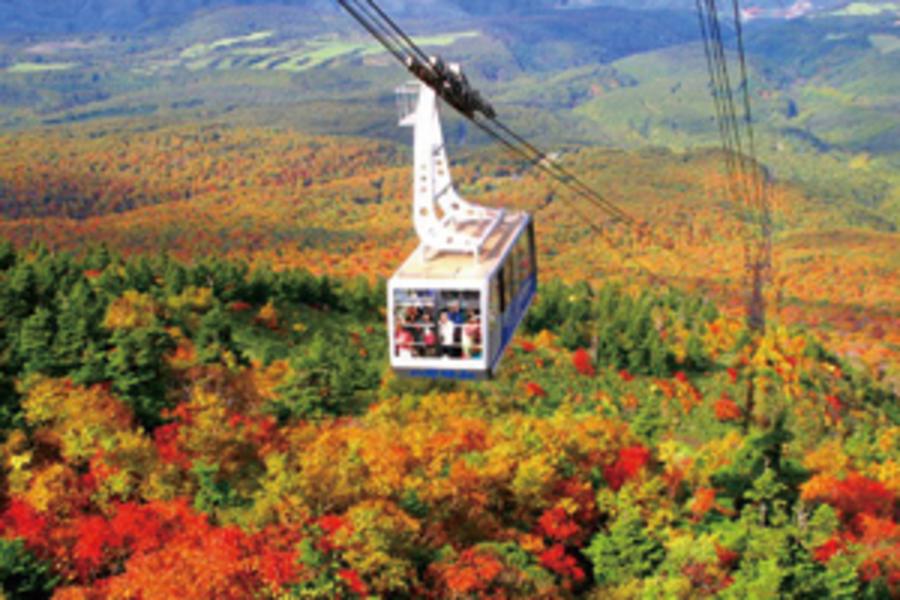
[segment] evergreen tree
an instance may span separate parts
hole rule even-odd
[[[256,268],[250,275],[246,285],[246,294],[245,299],[250,302],[257,305],[263,304],[275,295],[276,286],[278,279],[277,274],[267,265]]]
[[[663,341],[655,330],[651,329],[647,332],[644,342],[644,347],[647,348],[649,373],[659,377],[664,376],[671,372],[672,357],[665,347]]]
[[[127,289],[132,289],[142,293],[149,293],[156,283],[156,277],[148,259],[144,255],[127,262],[125,268],[124,284]]]
[[[38,303],[38,290],[37,277],[32,263],[26,262],[18,265],[9,272],[4,286],[0,287],[0,313],[9,328],[13,328],[19,322],[31,314]]]
[[[645,311],[642,302],[634,305],[629,321],[625,325],[625,329],[622,341],[623,349],[627,357],[627,366],[629,370],[636,373],[649,371],[649,353],[645,345],[647,333],[650,328],[649,314]]]
[[[376,311],[379,306],[383,305],[384,301],[384,297],[378,297],[373,291],[373,289],[365,278],[360,276],[354,279],[345,285],[341,293],[341,298],[342,306],[351,314],[358,318],[364,318]]]
[[[121,274],[119,268],[106,268],[96,282],[98,288],[102,290],[105,295],[110,298],[119,298],[128,288],[124,278]],[[117,264],[116,261],[110,264]]]
[[[17,254],[14,246],[8,240],[0,241],[0,271],[6,271],[12,268],[16,264],[17,258]]]
[[[166,391],[167,371],[165,354],[174,349],[174,342],[165,330],[157,326],[152,326],[131,330],[116,330],[111,341],[113,348],[109,353],[106,368],[107,378],[112,381],[114,391],[130,405],[140,423],[147,429],[152,429],[161,423],[161,412],[167,405]]]
[[[601,586],[615,585],[633,579],[640,579],[652,574],[665,557],[665,551],[662,545],[648,529],[636,510],[627,509],[612,523],[608,533],[597,534],[592,540],[585,553],[593,565],[594,575],[597,584]]]
[[[163,278],[165,289],[166,296],[176,296],[182,293],[188,285],[188,274],[186,269],[181,264],[166,257],[164,260],[163,273]]]
[[[249,268],[244,261],[224,261],[215,257],[203,262],[194,269],[191,275],[191,283],[198,287],[208,287],[212,289],[216,298],[225,303],[242,299],[246,286],[245,282]]]
[[[100,327],[105,307],[91,287],[84,280],[80,280],[62,301],[58,316],[58,331],[54,342],[53,353],[54,361],[58,370],[63,373],[72,373],[82,368],[87,358],[87,351],[89,347],[103,341],[107,337]]]
[[[292,270],[284,273],[280,273],[275,282],[275,300],[279,302],[296,304],[300,303],[307,304],[311,304],[315,302],[314,294],[316,293],[317,282],[315,278],[307,272],[299,270]]]
[[[739,509],[749,502],[760,503],[758,492],[753,492],[753,485],[771,479],[772,489],[778,490],[778,499],[791,507],[796,499],[798,486],[809,476],[802,466],[790,460],[783,460],[784,448],[793,436],[786,426],[785,418],[780,418],[770,431],[751,434],[730,465],[714,474],[712,479],[714,486],[732,499]],[[769,504],[771,509],[771,501],[763,500]],[[765,475],[766,479],[759,479]]]
[[[23,541],[0,539],[0,595],[5,594],[5,597],[26,600],[41,600],[50,598],[59,581],[58,577],[54,576],[51,565],[39,560],[26,549]]]
[[[56,328],[54,314],[47,308],[39,307],[35,312],[23,322],[18,338],[18,354],[25,374],[40,373],[53,374],[55,364],[52,351]]]
[[[357,351],[347,345],[325,335],[317,334],[309,345],[290,361],[291,372],[285,383],[277,390],[281,397],[274,403],[274,410],[282,420],[290,417],[305,418],[314,418],[330,415],[352,414],[367,404],[368,396],[377,386],[380,374],[377,365],[360,357]]]
[[[229,365],[246,364],[246,360],[234,339],[231,321],[231,315],[223,309],[221,305],[216,305],[202,317],[195,337],[195,341],[198,351],[198,359],[205,364],[211,364],[223,361]]]
[[[701,339],[697,332],[693,330],[690,333],[686,342],[686,348],[685,367],[689,370],[696,372],[705,371],[711,367],[712,363],[707,355]]]
[[[94,245],[89,247],[82,262],[85,269],[88,270],[103,272],[113,261],[113,257],[106,244],[105,243],[98,245]]]
[[[68,291],[82,275],[76,267],[70,255],[64,254],[50,254],[43,247],[32,263],[34,267],[36,299],[38,303],[44,306],[49,306],[54,303],[59,293]]]
[[[735,529],[743,533],[739,543],[741,550],[741,568],[734,574],[734,583],[721,594],[724,599],[770,597],[811,599],[820,598],[858,598],[858,580],[854,570],[837,560],[831,568],[814,561],[810,546],[802,541],[806,536],[796,520],[792,518],[788,502],[783,500],[786,486],[780,483],[774,471],[766,468],[763,473],[753,481],[747,496],[753,503],[745,506]]]

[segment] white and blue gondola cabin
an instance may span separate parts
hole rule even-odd
[[[416,83],[399,89],[401,125],[415,127],[414,205],[413,218],[420,245],[393,276],[388,285],[388,328],[391,365],[398,374],[420,377],[466,380],[486,379],[493,375],[536,293],[537,287],[536,241],[533,221],[529,213],[481,207],[463,200],[453,186],[443,140],[435,92],[427,86]]]
[[[529,307],[537,288],[534,229],[530,217],[524,213],[507,214],[487,241],[480,261],[456,254],[446,254],[426,260],[421,250],[414,253],[391,279],[389,286],[389,329],[391,333],[391,362],[394,369],[403,375],[467,380],[491,378]]]

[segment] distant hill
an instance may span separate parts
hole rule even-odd
[[[174,2],[167,0],[8,0],[0,0],[0,32],[37,33],[80,33],[98,31],[134,32],[150,30],[183,22],[198,12],[233,6],[287,6],[308,8],[320,15],[338,11],[338,3],[334,0],[181,0]],[[601,6],[618,7],[636,10],[694,10],[694,0],[492,0],[488,2],[481,0],[382,0],[382,6],[399,17],[444,18],[461,15],[490,16]],[[755,0],[743,4],[753,10],[780,11],[791,4],[778,0]],[[810,11],[825,11],[844,7],[850,3],[840,0],[815,0]],[[859,10],[872,12],[870,7],[895,6],[881,0],[852,4]]]
[[[336,3],[326,0],[184,0],[173,2],[166,0],[43,0],[39,2],[28,0],[1,0],[0,5],[0,31],[31,33],[76,33],[92,31],[144,31],[164,26],[178,24],[199,11],[210,10],[235,5],[254,5],[277,4],[307,7],[318,11],[333,10]]]
[[[0,0],[0,28],[20,27],[20,32],[33,32],[34,23],[51,24],[40,33],[0,35],[0,130],[119,118],[152,117],[160,121],[220,118],[226,122],[287,127],[308,133],[354,135],[407,142],[409,133],[395,126],[392,89],[408,77],[333,0],[243,0],[189,0],[168,6],[159,0],[90,0],[40,3]],[[471,0],[380,0],[427,50],[464,64],[471,80],[491,99],[506,122],[543,145],[600,144],[618,147],[662,146],[680,150],[719,144],[696,17],[680,0],[638,0],[623,8],[623,0],[499,2],[482,3]],[[747,24],[747,41],[760,155],[776,176],[798,181],[821,198],[846,207],[848,223],[890,230],[900,227],[900,80],[897,67],[900,45],[894,15],[856,16],[890,6],[882,2],[848,4],[830,0],[813,4],[816,10],[842,15],[790,20],[760,17]],[[450,144],[478,144],[486,140],[450,117],[447,130]],[[51,31],[113,25],[130,34],[106,32],[55,33]],[[775,7],[774,3],[746,1],[743,6]]]
[[[182,23],[199,12],[234,6],[255,6],[264,7],[285,6],[307,8],[321,15],[339,11],[339,4],[334,0],[185,0],[177,2],[166,0],[49,0],[38,2],[30,0],[0,0],[0,31],[28,33],[79,33],[95,31],[145,31]],[[404,16],[431,16],[437,18],[470,12],[474,14],[494,14],[543,8],[553,8],[558,2],[547,0],[530,0],[523,2],[508,0],[487,3],[468,0],[385,0],[382,5],[394,14]]]

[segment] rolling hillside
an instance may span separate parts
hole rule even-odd
[[[277,6],[298,7],[311,10],[319,14],[337,12],[337,3],[333,0],[187,0],[173,3],[162,0],[47,0],[37,3],[26,0],[0,0],[0,31],[27,33],[80,33],[101,31],[122,33],[161,28],[186,20],[200,13],[237,6],[251,6],[266,10]],[[385,0],[383,6],[401,17],[450,18],[466,15],[483,16],[512,15],[607,6],[651,11],[664,10],[691,11],[695,4],[690,0],[497,0],[490,2],[475,0]],[[748,15],[766,18],[791,18],[802,15],[832,14],[867,15],[900,12],[896,3],[889,0],[871,0],[864,2],[851,2],[847,0],[816,0],[812,2],[787,3],[780,0],[756,0],[747,4]]]
[[[7,37],[0,47],[0,128],[20,128],[110,118],[150,117],[161,123],[219,116],[247,124],[295,127],[308,133],[361,135],[396,141],[407,139],[393,124],[391,91],[406,75],[342,13],[291,6],[269,6],[263,11],[245,7],[205,9],[186,21],[130,34],[44,35],[35,38]],[[505,16],[463,14],[429,22],[411,15],[403,22],[427,48],[464,63],[471,77],[496,103],[503,117],[516,128],[546,144],[584,143],[618,147],[663,146],[679,150],[717,144],[702,50],[697,41],[695,17],[688,11],[605,7],[573,8]],[[757,20],[747,26],[755,110],[764,161],[776,176],[800,182],[826,201],[847,206],[847,223],[893,229],[900,223],[897,135],[900,91],[898,33],[894,17],[826,16],[791,21]],[[470,145],[486,141],[457,122],[449,126],[452,140]]]
[[[0,512],[0,592],[11,597],[106,600],[229,599],[522,597],[554,599],[651,596],[729,598],[792,596],[890,598],[898,591],[898,396],[799,329],[773,328],[754,345],[742,325],[702,298],[661,287],[547,283],[494,382],[457,384],[403,381],[384,369],[383,287],[289,269],[280,272],[214,256],[188,265],[164,255],[126,259],[99,247],[79,258],[35,248],[18,252],[0,243],[0,391],[0,455],[3,459]]]
[[[735,204],[719,144],[690,0],[386,1],[427,49],[461,61],[503,117],[642,225],[609,222],[563,186],[509,156],[450,114],[444,121],[454,177],[462,196],[485,205],[527,210],[535,216],[539,294],[490,382],[402,379],[389,369],[384,282],[418,243],[410,222],[410,131],[396,127],[392,90],[407,77],[378,47],[326,1],[0,0],[0,600],[222,600],[534,598],[538,600],[816,598],[880,600],[900,596],[900,131],[900,29],[895,2],[748,2],[747,42],[760,155],[769,172],[773,263],[765,273],[766,326],[748,327],[748,246],[760,232],[751,207]]]
[[[343,275],[364,269],[384,276],[410,243],[395,234],[405,230],[405,151],[409,133],[395,126],[391,91],[406,75],[343,15],[284,6],[258,11],[243,6],[208,10],[178,25],[134,35],[43,36],[39,39],[8,38],[1,48],[0,98],[5,135],[0,190],[4,234],[22,245],[40,239],[58,248],[76,249],[85,236],[105,240],[129,254],[162,248],[183,256],[218,251]],[[422,45],[464,62],[510,124],[550,148],[589,145],[643,152],[648,145],[676,151],[661,154],[674,180],[640,184],[645,166],[655,161],[596,149],[563,158],[607,193],[649,216],[667,245],[683,244],[684,255],[671,264],[652,247],[637,252],[664,269],[686,270],[685,280],[728,302],[741,278],[736,230],[728,229],[719,272],[707,274],[702,257],[721,225],[715,212],[717,159],[700,159],[696,148],[718,145],[703,56],[690,12],[593,7],[524,14],[514,17],[458,17],[440,27],[414,19],[408,23]],[[899,125],[896,26],[886,18],[831,17],[780,23],[775,21],[752,23],[747,33],[760,152],[781,187],[786,266],[812,261],[816,266],[786,283],[784,295],[799,301],[787,314],[817,326],[830,322],[871,342],[878,365],[894,350],[877,339],[879,330],[893,328],[897,310],[888,291],[898,265],[889,248],[900,219],[900,160],[893,131]],[[552,274],[581,261],[579,246],[588,235],[552,212],[540,225],[555,250],[544,261]],[[454,156],[485,156],[484,140],[452,117],[446,127]],[[809,310],[821,288],[814,278],[843,252],[840,269],[855,285],[827,287],[828,305],[821,313]],[[487,189],[505,186],[463,166],[469,194],[507,202]],[[326,198],[348,228],[331,232],[309,218]],[[308,139],[309,134],[342,134],[375,138],[343,157],[334,138]],[[619,256],[585,277],[628,272]],[[550,193],[542,183],[530,195],[513,200],[527,206]],[[824,252],[823,230],[835,232],[840,253]],[[866,251],[878,256],[871,269],[864,264]],[[863,281],[874,272],[882,274],[871,287]],[[273,163],[263,159],[275,151],[282,159]],[[390,219],[385,218],[383,202],[391,203]]]
[[[281,269],[301,267],[315,273],[349,277],[387,277],[416,243],[409,222],[409,151],[401,145],[351,138],[309,137],[292,130],[229,125],[218,121],[201,124],[160,126],[144,119],[113,131],[100,123],[60,126],[53,132],[1,135],[0,187],[3,191],[1,235],[22,248],[39,241],[56,250],[80,252],[88,238],[130,255],[166,253],[188,261],[211,255],[227,256]],[[743,211],[724,196],[720,154],[706,151],[679,153],[651,149],[627,151],[580,149],[565,155],[564,162],[629,213],[642,215],[652,227],[640,238],[625,229],[610,232],[608,240],[599,239],[567,206],[576,200],[534,173],[520,173],[519,166],[485,149],[458,153],[455,174],[464,194],[477,201],[534,210],[549,198],[556,200],[537,215],[543,277],[597,283],[646,281],[648,269],[672,285],[706,295],[732,315],[742,311],[744,225],[739,218]],[[783,182],[772,190],[776,221],[775,268],[770,302],[773,315],[787,323],[807,325],[838,352],[872,368],[891,381],[898,377],[900,308],[893,288],[900,271],[895,247],[899,234],[848,225],[847,207],[829,204],[798,186]]]

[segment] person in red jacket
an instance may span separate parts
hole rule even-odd
[[[400,358],[412,358],[415,340],[413,335],[402,322],[397,325],[397,329],[395,333],[395,340],[397,356]]]

